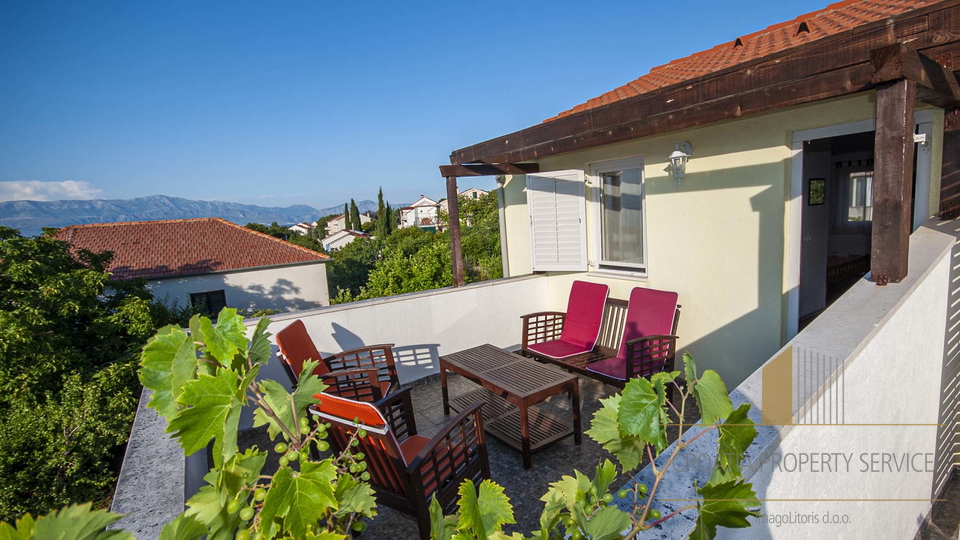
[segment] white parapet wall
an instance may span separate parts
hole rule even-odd
[[[938,446],[938,431],[944,419],[941,397],[945,362],[956,355],[944,348],[948,317],[958,309],[950,306],[960,262],[955,245],[960,232],[957,222],[930,222],[911,236],[909,275],[903,282],[882,287],[865,280],[855,285],[782,350],[792,361],[792,390],[783,392],[794,417],[785,425],[761,425],[744,461],[744,475],[762,501],[762,518],[752,518],[748,529],[721,529],[718,538],[791,540],[813,538],[913,539],[935,499],[941,470],[953,447]],[[707,482],[716,448],[716,436],[710,432],[682,450],[661,489],[654,504],[665,514],[695,497],[692,481]],[[751,402],[751,418],[760,425],[765,400],[776,401],[770,393],[763,395],[765,371],[761,367],[731,393],[733,403]],[[685,538],[691,532],[696,511],[686,511],[661,529],[638,538]],[[648,466],[637,477],[648,484],[653,476]],[[661,464],[672,451],[672,446],[657,460]]]
[[[302,320],[320,352],[326,355],[361,346],[394,342],[399,378],[403,384],[437,373],[439,356],[486,343],[506,348],[518,347],[521,337],[521,315],[547,309],[547,280],[545,276],[531,275],[472,284],[458,288],[448,288],[338,305],[312,310],[271,316],[269,331],[275,334],[296,319]],[[252,327],[257,321],[251,320],[247,323]]]

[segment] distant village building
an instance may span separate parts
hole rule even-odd
[[[333,251],[341,248],[359,238],[365,238],[369,235],[355,231],[341,230],[322,239],[321,243],[326,251]]]
[[[158,300],[170,304],[198,306],[204,313],[217,314],[224,306],[246,310],[273,309],[284,311],[309,309],[329,305],[329,298],[325,263],[330,260],[328,256],[218,218],[126,222],[69,226],[58,231],[58,238],[69,243],[75,248],[96,252],[111,251],[115,255],[109,267],[113,280],[118,281],[142,278]]]
[[[474,199],[478,199],[489,192],[484,190],[477,188],[472,187],[459,192],[459,197],[463,198]],[[445,198],[439,204],[441,210],[445,213],[449,213],[448,202]]]
[[[427,229],[436,230],[438,224],[437,217],[437,213],[439,206],[438,202],[422,195],[417,201],[406,207],[400,208],[400,222],[399,227],[404,228],[416,226]]]
[[[343,214],[340,214],[330,219],[326,225],[326,232],[327,236],[333,235],[335,233],[344,230],[345,218]],[[360,214],[361,225],[371,222],[371,218],[366,214]],[[355,224],[354,228],[358,229]]]
[[[289,227],[289,230],[293,231],[293,232],[302,236],[308,234],[316,225],[316,221],[312,224],[306,223],[299,223]]]

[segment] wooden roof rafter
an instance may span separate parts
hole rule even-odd
[[[539,164],[511,163],[469,163],[465,164],[444,165],[440,166],[441,176],[446,178],[455,177],[488,176],[535,173],[539,172]]]

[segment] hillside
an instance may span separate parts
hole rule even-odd
[[[0,202],[0,225],[20,229],[23,234],[31,235],[40,234],[42,227],[60,227],[68,225],[107,222],[192,218],[201,217],[218,217],[240,224],[251,222],[268,223],[275,221],[282,224],[316,220],[322,212],[308,205],[295,205],[287,207],[267,207],[220,201],[199,201],[161,195],[129,199],[107,200],[16,201]]]

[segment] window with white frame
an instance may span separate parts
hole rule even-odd
[[[647,265],[645,239],[645,213],[643,163],[642,158],[630,158],[596,164],[591,167],[594,187],[594,256],[599,260],[599,269],[645,273]]]

